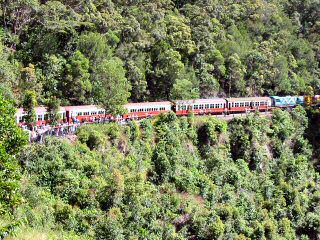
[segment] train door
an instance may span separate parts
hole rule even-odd
[[[70,119],[71,115],[70,117],[70,111],[68,110],[67,109],[65,113],[66,115],[66,119],[68,123],[70,123]]]
[[[177,106],[175,102],[174,102],[171,107],[171,110],[176,113],[177,109]]]

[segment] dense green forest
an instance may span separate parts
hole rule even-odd
[[[57,112],[59,105],[76,104],[100,104],[111,112],[122,111],[121,106],[128,101],[146,101],[234,96],[302,94],[311,86],[318,93],[320,89],[320,0],[223,0],[147,0],[124,1],[120,0],[69,0],[57,1],[35,0],[1,0],[0,19],[0,238],[21,240],[60,239],[132,240],[141,239],[193,240],[218,239],[238,240],[289,239],[320,240],[320,110],[298,107],[290,111],[274,110],[271,119],[254,114],[227,122],[210,117],[177,117],[173,112],[121,126],[115,123],[82,126],[73,139],[47,138],[44,144],[27,144],[27,138],[14,119],[15,107],[23,107],[28,110],[29,123],[34,121],[34,106],[45,104],[51,112]]]
[[[320,23],[319,14],[320,4],[318,0],[301,1],[297,0],[242,0],[196,0],[149,0],[145,1],[95,0],[69,0],[57,1],[35,0],[1,0],[0,63],[1,88],[9,95],[13,96],[17,105],[21,105],[27,89],[36,91],[38,104],[44,104],[53,97],[59,98],[62,104],[76,104],[101,103],[109,107],[126,102],[127,98],[132,101],[197,98],[197,97],[302,94],[308,86],[313,86],[318,92],[320,75],[319,67],[320,53]]]
[[[174,113],[159,116],[153,120],[145,119],[139,124],[135,122],[122,126],[115,123],[83,126],[77,133],[77,140],[72,141],[55,138],[47,138],[45,145],[35,144],[26,146],[17,158],[21,166],[21,179],[20,194],[12,193],[13,198],[7,203],[14,206],[11,218],[0,223],[9,225],[6,231],[15,234],[16,238],[9,237],[5,239],[108,239],[112,240],[137,239],[236,239],[240,240],[251,239],[319,239],[320,231],[320,191],[319,160],[316,151],[319,147],[319,141],[313,141],[311,136],[319,140],[319,111],[310,112],[310,125],[305,110],[301,107],[296,107],[291,113],[277,109],[271,119],[257,115],[234,119],[230,123],[210,117],[197,118],[193,116],[177,118]],[[9,224],[13,215],[16,222],[15,226]],[[0,178],[1,186],[6,184]],[[0,233],[4,234],[4,229],[0,228]],[[1,204],[5,198],[0,198]]]

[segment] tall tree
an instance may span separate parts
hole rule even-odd
[[[198,89],[194,88],[192,82],[187,79],[178,79],[174,85],[173,84],[173,88],[171,96],[172,99],[194,99],[199,98],[199,94]]]
[[[61,114],[59,114],[60,106],[61,103],[60,100],[55,97],[52,97],[48,100],[47,105],[47,111],[49,114],[49,118],[51,126],[52,125],[56,125],[61,119]]]
[[[228,69],[227,73],[228,85],[228,93],[229,97],[233,95],[245,95],[245,84],[244,77],[245,69],[242,64],[238,54],[235,53],[228,58]]]
[[[79,42],[78,44],[78,48],[90,61],[91,68],[94,69],[105,59],[110,59],[111,57],[111,49],[109,45],[108,46],[107,38],[104,36],[98,33],[89,32],[80,36]]]
[[[74,103],[80,104],[87,103],[91,100],[87,98],[89,98],[92,90],[92,85],[90,81],[89,66],[89,61],[80,51],[76,51],[71,58],[69,64],[67,64],[67,71],[68,73],[66,79],[65,90],[64,94],[70,98]]]
[[[58,55],[46,55],[45,57],[45,61],[42,66],[43,76],[44,76],[43,93],[44,97],[59,96],[60,98],[63,92],[62,85],[64,78],[66,67],[66,61],[62,56]]]
[[[35,109],[37,105],[37,100],[36,96],[37,96],[35,91],[31,90],[27,90],[24,97],[23,103],[23,107],[24,111],[28,114],[25,117],[25,121],[32,129],[35,124],[37,119],[36,118],[36,113]]]
[[[179,77],[181,73],[184,68],[184,64],[181,60],[181,56],[179,52],[174,50],[166,43],[160,43],[160,46],[157,46],[154,53],[156,57],[154,61],[153,80],[151,86],[152,93],[156,99],[164,99],[162,98],[170,99],[170,92],[172,89],[173,85]]]
[[[130,96],[131,85],[127,80],[125,76],[126,72],[123,66],[123,62],[118,58],[113,58],[110,60],[106,60],[101,63],[98,67],[96,71],[96,96],[95,101],[105,109],[107,113],[114,114],[124,113],[123,105],[127,103],[127,101]]]

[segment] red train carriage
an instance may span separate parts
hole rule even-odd
[[[68,106],[64,107],[65,111],[65,116],[63,119],[70,123],[76,119],[81,122],[91,121],[95,119],[95,118],[104,117],[105,117],[105,110],[102,108],[98,106],[94,105],[85,105],[81,106]]]
[[[94,105],[85,105],[83,106],[72,106],[60,107],[60,109],[58,113],[61,115],[61,121],[63,122],[67,122],[71,123],[72,122],[76,119],[81,122],[89,121],[93,120],[97,117],[105,117],[105,111],[101,108],[98,107]],[[49,119],[49,115],[46,107],[42,106],[41,107],[37,107],[35,108],[36,116],[36,125],[39,126],[43,124],[45,124],[50,123]],[[26,115],[26,112],[24,112],[23,108],[19,108],[16,114],[16,120],[19,125],[25,125],[25,121],[24,119]]]
[[[220,114],[226,111],[226,100],[221,98],[214,98],[212,99],[206,99],[186,100],[178,100],[174,102],[174,108],[177,115],[186,115],[191,112],[195,113],[196,114]]]
[[[49,115],[47,111],[47,108],[43,106],[41,106],[35,108],[36,116],[36,125],[40,126],[40,125],[49,123]],[[25,125],[25,117],[27,114],[22,107],[17,110],[16,117],[16,121],[20,126]],[[64,107],[61,107],[59,112],[64,120],[66,116]]]
[[[171,110],[172,104],[170,101],[164,101],[160,102],[153,102],[133,103],[129,103],[125,105],[124,106],[128,113],[123,115],[124,119],[143,118],[149,117],[153,116],[158,115],[163,112],[168,112]]]
[[[257,111],[267,110],[271,108],[272,104],[271,98],[267,97],[249,97],[245,98],[226,98],[226,99],[228,106],[228,110],[230,113],[237,112],[244,112],[252,110],[259,110]]]

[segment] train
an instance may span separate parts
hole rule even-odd
[[[196,115],[200,115],[211,114],[211,115],[224,114],[246,113],[252,111],[269,111],[275,108],[291,108],[300,105],[320,105],[320,94],[312,97],[300,96],[282,96],[260,97],[223,98],[197,99],[150,102],[133,103],[129,103],[123,106],[127,113],[120,116],[113,116],[107,113],[102,107],[95,105],[69,106],[64,106],[60,107],[59,112],[61,116],[61,121],[66,123],[96,121],[94,120],[103,118],[129,120],[153,117],[166,112],[172,111],[181,116],[193,113]],[[40,106],[35,109],[36,113],[36,122],[37,126],[45,124],[50,124],[49,114],[45,106]],[[16,122],[21,126],[26,125],[25,120],[26,113],[23,108],[18,108],[16,115]]]

